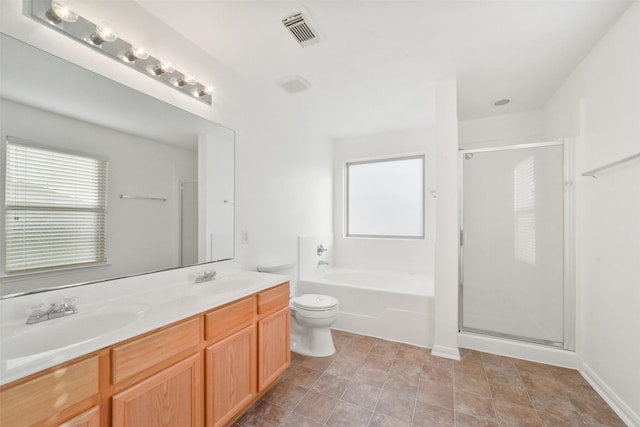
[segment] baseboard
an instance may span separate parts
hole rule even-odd
[[[596,391],[611,407],[628,426],[635,427],[640,427],[640,416],[633,411],[586,363],[582,363],[581,372],[582,375]]]
[[[435,356],[446,358],[454,360],[460,360],[460,355],[459,351],[457,347],[449,347],[438,345],[434,345],[431,354]]]

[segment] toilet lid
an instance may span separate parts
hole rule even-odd
[[[306,294],[301,296],[292,298],[293,305],[299,308],[307,310],[325,310],[335,308],[338,304],[338,300],[335,298],[330,296],[315,294]]]

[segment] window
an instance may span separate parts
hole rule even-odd
[[[424,238],[424,155],[400,158],[346,163],[346,225],[346,236]]]
[[[95,264],[106,262],[106,223],[107,161],[43,148],[8,137],[6,163],[5,222],[5,273],[19,273]]]

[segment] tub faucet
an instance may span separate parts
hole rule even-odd
[[[318,262],[318,266],[325,265],[327,265],[328,267],[329,263],[329,262],[323,260],[319,260]]]
[[[71,297],[69,298],[64,298],[63,301],[57,304],[53,303],[48,307],[43,304],[30,307],[27,311],[28,315],[26,322],[28,324],[32,324],[74,314],[78,312],[77,303],[77,297]]]
[[[317,254],[318,256],[322,256],[324,252],[328,251],[328,249],[326,248],[324,248],[323,244],[321,244],[317,246]]]

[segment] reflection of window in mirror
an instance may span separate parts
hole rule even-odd
[[[5,215],[5,272],[9,274],[100,264],[107,262],[106,233],[108,161],[73,153],[56,151],[14,138],[8,138],[6,162]]]

